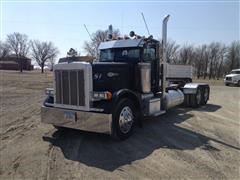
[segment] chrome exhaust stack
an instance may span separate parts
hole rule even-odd
[[[164,17],[162,25],[162,53],[163,53],[162,56],[163,60],[162,58],[162,78],[161,82],[162,90],[162,95],[163,99],[165,99],[166,93],[166,74],[167,58],[167,23],[170,16],[171,15],[168,15]],[[160,66],[161,68],[161,63],[159,60]]]
[[[109,25],[108,30],[108,35],[107,36],[108,40],[112,40],[113,38],[113,29],[112,25]]]

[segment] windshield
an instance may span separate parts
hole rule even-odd
[[[100,61],[103,62],[138,62],[140,59],[140,49],[135,49],[137,48],[131,49],[122,49],[118,48],[120,49],[105,49],[100,51]]]
[[[100,61],[113,61],[114,59],[114,53],[111,49],[107,49],[105,50],[101,50],[100,53]]]
[[[231,71],[230,74],[240,74],[240,71]]]

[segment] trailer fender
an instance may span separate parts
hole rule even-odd
[[[205,105],[209,99],[209,95],[210,91],[209,85],[205,83],[187,83],[182,89],[182,90],[184,94],[184,105],[190,107],[198,107],[202,105]]]
[[[205,83],[187,83],[187,85],[186,83],[182,89],[184,94],[196,94],[197,93],[197,89],[200,87],[208,87],[209,89],[209,85]]]

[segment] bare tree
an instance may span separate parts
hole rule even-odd
[[[219,50],[218,53],[218,59],[216,63],[215,64],[215,75],[217,79],[221,78],[219,77],[224,75],[224,69],[223,71],[224,66],[224,62],[226,59],[226,54],[227,50],[226,52],[227,49],[225,45],[224,44],[220,44]]]
[[[194,47],[191,45],[185,45],[180,49],[179,54],[179,58],[180,64],[184,64],[191,65],[193,60],[194,60],[195,55],[194,52]]]
[[[44,68],[46,61],[50,60],[55,58],[59,52],[57,48],[56,48],[52,42],[41,42],[37,40],[33,40],[35,41],[31,41],[31,49],[32,53],[31,54],[33,59],[38,63],[41,68],[41,72],[43,73],[44,72]]]
[[[29,51],[29,42],[28,37],[27,35],[16,32],[15,32],[12,34],[7,35],[7,37],[6,42],[10,49],[18,58],[22,57],[26,57]],[[23,69],[22,62],[23,61],[20,61],[20,69],[21,73]]]
[[[176,64],[180,63],[178,61],[178,50],[180,46],[178,44],[177,45],[175,41],[169,39],[167,42],[167,47],[166,45],[167,53],[167,62],[171,64]],[[160,43],[160,59],[162,59],[162,44]],[[162,42],[161,39],[159,42]]]
[[[54,57],[54,56],[50,58],[48,64],[48,65],[50,69],[50,71],[53,71],[53,67],[56,63],[56,58],[57,56]]]
[[[97,30],[96,32],[92,34],[92,36],[91,41],[86,41],[85,40],[84,45],[83,47],[85,51],[86,51],[89,56],[96,57],[97,55],[97,49],[101,42],[105,41],[107,38],[108,34],[108,30]],[[120,33],[118,29],[114,29],[113,32],[113,38],[114,38],[120,35]]]
[[[207,48],[207,46],[205,45],[203,45],[198,47],[194,50],[195,52],[195,57],[193,63],[194,68],[195,72],[195,73],[197,76],[197,78],[201,78],[199,77],[203,76],[204,72],[204,68],[205,56],[205,52]]]
[[[1,58],[5,57],[9,55],[10,50],[9,46],[5,43],[1,41],[0,42],[0,58]]]
[[[167,43],[167,62],[174,64],[175,64],[179,63],[177,61],[178,57],[177,59],[178,55],[178,50],[180,46],[178,44],[177,45],[175,41],[169,40]]]
[[[216,72],[220,57],[221,44],[217,42],[214,42],[210,44],[208,48],[209,48],[210,61],[209,62],[209,79],[217,77],[216,76]]]
[[[240,41],[234,41],[234,43],[233,41],[228,49],[227,57],[228,71],[232,70],[233,69],[240,68]]]

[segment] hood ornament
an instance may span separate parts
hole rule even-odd
[[[120,73],[109,72],[107,74],[108,77],[112,77],[120,75],[118,74]]]

